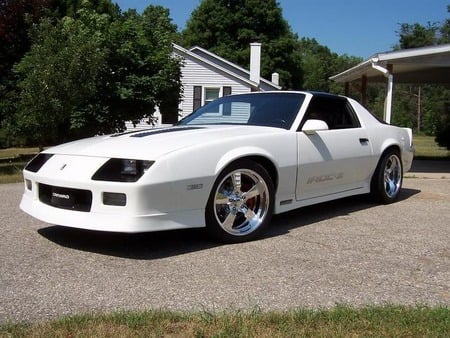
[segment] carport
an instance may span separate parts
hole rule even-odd
[[[367,97],[367,87],[369,83],[383,82],[387,81],[387,87],[384,111],[384,120],[389,123],[391,122],[392,107],[393,87],[394,83],[427,84],[450,84],[450,44],[443,45],[409,49],[375,54],[375,55],[355,66],[339,74],[330,77],[331,80],[345,84],[345,94],[349,96],[350,88],[355,88],[361,93],[361,103],[366,105]]]

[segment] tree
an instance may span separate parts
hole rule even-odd
[[[420,47],[436,45],[438,42],[437,32],[439,31],[438,23],[428,23],[427,27],[421,25],[417,23],[413,24],[402,23],[400,26],[400,32],[398,32],[400,38],[399,41],[399,47],[397,48],[404,49],[415,48]]]
[[[440,146],[444,147],[448,150],[450,150],[450,105],[449,101],[448,101],[445,106],[445,113],[440,116],[440,120],[438,126],[435,140]]]
[[[168,10],[160,6],[149,6],[144,11],[142,15],[138,15],[134,10],[130,10],[124,14],[121,20],[114,22],[111,37],[111,48],[115,48],[115,52],[111,55],[110,66],[114,71],[110,83],[104,91],[114,93],[106,99],[110,104],[111,111],[123,121],[130,120],[137,121],[144,117],[151,119],[156,106],[173,106],[174,101],[177,107],[180,98],[181,80],[180,61],[172,57],[172,42],[176,33],[176,26],[171,23]]]
[[[332,83],[329,79],[330,76],[341,72],[357,64],[362,61],[360,58],[347,56],[348,55],[339,56],[335,53],[331,52],[329,48],[321,45],[315,40],[315,39],[303,38],[299,41],[299,52],[301,56],[302,68],[304,72],[303,83],[302,88],[308,90],[328,91],[339,92],[343,89]]]
[[[65,17],[54,26],[50,19],[43,20],[34,33],[33,42],[31,49],[18,64],[14,69],[20,79],[18,83],[19,93],[17,112],[9,122],[16,134],[28,137],[28,141],[34,141],[42,145],[69,138],[74,134],[72,129],[77,127],[77,117],[86,109],[96,96],[98,83],[108,69],[105,60],[109,52],[105,45],[107,36],[105,34],[108,28],[108,17],[83,10],[82,17],[78,20],[69,17]]]
[[[446,19],[446,20],[440,29],[440,36],[439,43],[441,44],[445,44],[450,43],[450,19]],[[450,13],[450,5],[448,5],[447,8],[447,12]]]
[[[38,22],[51,0],[0,0],[0,79],[4,79],[11,69],[13,64],[19,60],[29,48],[30,44],[28,37],[28,31],[30,26],[34,23]]]
[[[19,80],[18,85],[19,89],[18,112],[9,121],[9,125],[18,135],[27,136],[29,141],[44,144],[66,141],[70,139],[123,130],[125,120],[138,120],[144,117],[151,118],[156,106],[160,104],[169,97],[174,97],[177,101],[180,87],[179,61],[171,57],[171,42],[175,29],[168,16],[168,11],[160,7],[149,6],[141,16],[134,11],[128,11],[115,20],[106,14],[100,14],[88,9],[79,10],[75,17],[65,17],[53,25],[50,19],[43,20],[34,33],[32,48],[15,68]]]
[[[13,65],[21,59],[30,46],[28,35],[29,28],[41,18],[43,11],[51,0],[0,0],[0,126],[5,117],[13,111],[13,107],[15,80],[12,70]]]
[[[193,12],[182,33],[181,42],[184,46],[189,47],[196,45],[200,46],[245,68],[249,68],[249,43],[254,42],[262,43],[261,75],[269,79],[274,71],[279,73],[281,85],[286,88],[300,88],[302,83],[302,74],[299,51],[297,47],[297,36],[293,34],[286,20],[283,19],[281,9],[275,0],[203,0]]]
[[[88,8],[99,13],[107,13],[112,17],[116,17],[120,14],[120,10],[117,4],[113,4],[110,0],[0,0],[0,136],[0,147],[10,145],[10,133],[4,129],[4,120],[9,118],[16,113],[17,93],[17,78],[13,72],[13,66],[18,63],[29,50],[31,45],[31,41],[30,36],[32,27],[38,24],[42,18],[51,18],[50,22],[54,25],[60,19],[66,16],[75,16],[78,10],[82,8]]]
[[[120,14],[120,7],[116,4],[115,4],[110,0],[51,0],[45,14],[46,17],[50,17],[60,19],[66,16],[77,17],[79,10],[83,8],[95,11],[99,14],[108,14],[112,18],[117,19]]]
[[[401,103],[394,107],[393,122],[414,128],[422,133],[430,135],[436,135],[436,141],[442,146],[450,146],[447,135],[450,128],[450,121],[448,108],[449,96],[449,89],[442,86],[426,84],[421,86],[407,85],[400,85],[396,87],[396,101]],[[399,44],[395,47],[398,49],[404,49],[438,45],[444,43],[450,42],[449,38],[450,28],[450,21],[448,18],[443,24],[429,22],[427,26],[423,26],[417,23],[413,24],[404,23],[400,25],[399,38]],[[450,12],[450,6],[447,6],[447,12]]]
[[[450,93],[448,89],[445,91],[446,95],[446,99],[437,102],[442,102],[441,111],[442,113],[438,116],[435,127],[436,141],[440,146],[445,147],[450,151]],[[439,43],[450,43],[450,19],[446,19],[440,30],[440,36]],[[447,12],[450,13],[450,4],[447,7]]]

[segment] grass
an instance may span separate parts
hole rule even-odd
[[[109,314],[80,315],[71,317],[65,317],[54,321],[30,324],[7,324],[0,327],[0,337],[317,337],[450,337],[450,309],[446,307],[421,307],[387,306],[379,307],[371,306],[358,309],[342,306],[327,310],[294,310],[282,312],[242,311],[215,313],[203,312],[187,313],[156,310],[141,312],[120,312]]]
[[[37,153],[38,152],[38,148],[30,147],[26,148],[14,148],[0,149],[0,160],[19,158],[20,156],[27,155],[33,155]]]
[[[16,148],[0,149],[0,184],[9,183],[15,183],[23,181],[22,174],[22,170],[23,168],[31,157],[38,152],[38,148]]]
[[[22,170],[25,165],[25,163],[16,163],[13,165],[4,165],[0,164],[0,184],[13,183],[17,183],[22,182],[23,178],[22,177]]]
[[[415,159],[450,159],[450,151],[443,147],[440,147],[436,144],[434,136],[426,136],[418,135],[413,138],[415,149]]]

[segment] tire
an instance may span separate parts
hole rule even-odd
[[[403,173],[402,162],[398,151],[392,149],[387,151],[382,157],[374,173],[371,184],[371,193],[375,201],[387,204],[393,203],[397,200],[401,190]]]
[[[266,170],[262,166],[255,162],[243,159],[233,163],[223,170],[214,184],[207,203],[205,215],[207,230],[212,237],[222,242],[231,243],[236,243],[248,241],[255,239],[268,225],[272,217],[274,205],[274,186],[272,180]]]

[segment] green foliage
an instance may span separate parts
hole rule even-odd
[[[254,42],[262,43],[261,75],[269,79],[274,71],[279,73],[281,85],[286,88],[300,88],[302,84],[302,71],[300,63],[300,56],[297,41],[297,36],[293,34],[288,24],[283,18],[281,9],[275,0],[236,0],[232,1],[226,0],[204,0],[193,12],[182,34],[181,43],[187,47],[198,45],[229,60],[246,68],[249,68],[249,43]]]
[[[448,103],[450,99],[450,92],[448,88],[442,86],[429,84],[413,85],[401,84],[395,86],[393,108],[393,123],[399,125],[413,128],[415,132],[427,135],[436,135],[442,146],[447,146],[446,136],[450,128],[450,120],[448,117]],[[429,23],[425,26],[417,23],[412,24],[404,23],[400,24],[399,39],[399,43],[395,49],[404,49],[438,45],[450,42],[449,36],[450,32],[450,18],[443,23]],[[446,11],[450,12],[450,6],[448,6]]]
[[[46,17],[50,17],[60,19],[66,16],[77,17],[79,10],[83,8],[88,9],[100,14],[107,14],[111,17],[115,19],[119,17],[120,13],[120,9],[118,5],[113,3],[109,0],[51,0],[49,6],[47,6]]]
[[[66,16],[74,16],[76,12],[84,6],[99,13],[106,13],[115,18],[120,12],[118,5],[113,5],[110,0],[35,0],[31,1],[25,0],[0,0],[0,122],[15,109],[12,106],[14,99],[14,92],[17,80],[12,71],[14,64],[18,63],[31,46],[30,31],[34,25],[38,24],[41,18],[47,18],[60,19]]]
[[[438,40],[437,35],[439,28],[436,23],[428,23],[427,28],[417,23],[413,24],[403,23],[400,26],[400,32],[398,32],[399,36],[400,49],[405,49],[421,47],[426,46],[431,46],[437,44]]]
[[[440,43],[445,44],[450,43],[450,19],[446,19],[446,20],[440,29]],[[447,8],[447,12],[450,13],[450,5],[448,5]]]
[[[125,121],[136,120],[146,117],[151,118],[156,106],[170,98],[177,100],[180,87],[179,61],[171,57],[171,41],[176,29],[170,22],[167,10],[160,7],[149,6],[141,16],[134,11],[128,11],[115,20],[108,14],[100,14],[88,8],[79,9],[74,17],[66,16],[55,22],[47,17],[38,24],[32,34],[33,43],[30,50],[14,68],[18,78],[16,113],[8,118],[8,128],[26,139],[26,143],[37,142],[41,145],[66,141],[71,139],[123,130]]]
[[[43,20],[34,33],[32,48],[15,67],[18,76],[19,100],[17,106],[17,111],[10,123],[17,134],[28,136],[28,141],[37,141],[41,144],[50,143],[70,137],[70,129],[77,127],[76,123],[72,124],[74,118],[81,113],[95,96],[97,84],[108,68],[105,60],[108,53],[105,44],[106,37],[104,33],[108,27],[108,16],[83,10],[78,21],[70,17],[65,17],[54,26],[49,19]]]
[[[444,147],[448,150],[450,150],[450,100],[448,100],[445,105],[445,110],[443,114],[441,114],[436,128],[436,141],[440,146]]]
[[[345,55],[339,56],[335,53],[331,52],[329,48],[321,45],[314,39],[302,38],[299,42],[299,50],[301,51],[302,69],[304,70],[303,85],[303,89],[310,90],[315,90],[329,92],[342,93],[343,89],[330,81],[329,77],[352,67],[362,61],[362,59]]]
[[[33,1],[23,0],[0,0],[0,83],[6,84],[5,77],[10,75],[10,71],[14,63],[18,61],[30,47],[30,42],[28,36],[28,31],[31,26],[39,21],[45,9],[49,4],[51,0],[37,0]]]

